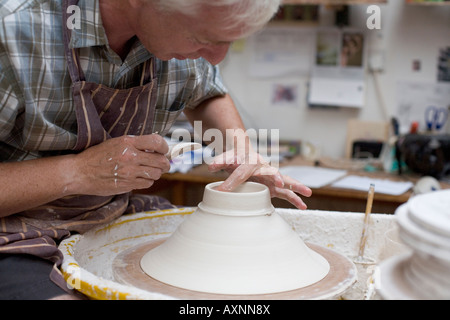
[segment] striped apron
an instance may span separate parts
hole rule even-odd
[[[0,219],[0,253],[17,254],[31,254],[51,261],[55,264],[50,278],[63,289],[68,290],[59,269],[63,256],[56,246],[60,241],[74,232],[82,233],[96,226],[110,222],[124,214],[138,212],[172,208],[176,207],[166,200],[156,196],[127,193],[113,196],[96,196],[78,195],[66,197],[42,206]],[[67,63],[72,82],[73,101],[76,109],[77,125],[77,141],[73,151],[78,152],[111,138],[126,135],[142,135],[152,133],[153,120],[156,101],[156,72],[153,57],[144,63],[140,86],[127,89],[113,89],[100,84],[87,82],[81,67],[77,49],[70,49],[71,30],[63,28]],[[67,6],[77,4],[79,0],[65,0],[63,8],[63,27],[67,20]]]

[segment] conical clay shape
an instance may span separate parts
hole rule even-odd
[[[270,201],[269,189],[262,184],[246,182],[233,192],[221,192],[214,189],[222,182],[210,184],[206,186],[204,196],[196,211],[183,222],[178,228],[164,243],[145,254],[141,261],[141,266],[146,274],[164,283],[180,288],[209,293],[238,295],[243,294],[264,294],[282,292],[302,288],[320,281],[328,274],[330,268],[327,260],[314,251],[308,248],[300,237],[285,220],[276,213]]]

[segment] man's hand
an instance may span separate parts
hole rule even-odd
[[[92,195],[109,195],[125,193],[137,189],[141,189],[148,188],[166,172],[170,169],[170,163],[165,155],[168,151],[168,145],[162,137],[156,134],[142,136],[126,136],[110,139],[100,144],[87,149],[76,156],[74,172],[76,173],[73,193],[87,194]]]
[[[224,191],[231,191],[244,182],[248,180],[261,183],[265,185],[269,188],[272,197],[280,198],[288,201],[299,209],[303,210],[307,208],[306,205],[298,194],[309,198],[313,192],[307,187],[291,177],[280,174],[277,168],[271,166],[258,154],[252,151],[241,154],[237,153],[236,150],[230,150],[220,155],[215,157],[209,166],[209,170],[213,172],[225,170],[231,174],[217,189]]]
[[[162,174],[170,169],[170,164],[165,155],[168,150],[167,144],[161,136],[155,134],[143,136],[127,136],[110,139],[102,143],[87,149],[80,153],[15,162],[0,163],[0,218],[25,210],[36,207],[66,196],[81,194],[86,195],[113,195],[125,193],[133,190],[150,187]]]
[[[298,194],[308,197],[312,194],[311,190],[293,178],[281,175],[276,168],[270,166],[260,155],[253,151],[249,142],[249,138],[245,133],[244,125],[234,104],[230,95],[226,95],[212,98],[205,101],[194,109],[185,109],[184,112],[193,125],[195,121],[202,121],[202,126],[203,132],[211,128],[220,130],[226,146],[224,148],[225,152],[215,157],[209,165],[209,170],[214,172],[221,170],[225,170],[231,173],[219,189],[226,191],[231,191],[246,180],[252,180],[266,185],[270,190],[272,197],[276,197],[287,200],[299,209],[306,209],[305,204]]]

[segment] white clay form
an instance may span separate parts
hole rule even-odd
[[[203,199],[196,211],[184,221],[164,243],[146,253],[141,260],[141,267],[146,274],[161,282],[180,288],[196,291],[221,294],[261,294],[282,292],[306,287],[323,279],[330,270],[329,262],[319,254],[309,248],[287,222],[275,212],[270,200],[270,194],[267,186],[247,181],[232,192],[222,192],[214,189],[222,182],[206,185]]]
[[[415,196],[396,210],[396,215],[399,228],[399,234],[404,243],[413,250],[411,254],[393,258],[380,264],[379,291],[380,295],[386,299],[450,299],[450,190],[442,190]]]

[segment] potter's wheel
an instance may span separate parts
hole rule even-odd
[[[108,300],[122,300],[175,299],[170,295],[164,295],[155,290],[146,290],[140,289],[133,285],[126,285],[117,280],[112,269],[113,263],[117,265],[117,256],[132,248],[137,249],[141,245],[169,237],[184,220],[193,213],[194,208],[180,208],[153,212],[145,212],[122,216],[109,224],[100,226],[80,235],[74,235],[62,241],[59,247],[64,257],[61,270],[68,283],[87,296],[93,299]],[[302,211],[291,209],[276,209],[278,213],[291,224],[306,243],[313,243],[318,245],[322,248],[328,248],[348,258],[352,258],[359,247],[361,226],[365,213],[316,211],[312,210]],[[371,214],[374,224],[370,228],[369,240],[370,246],[366,249],[367,258],[376,260],[379,255],[383,253],[384,247],[384,231],[393,227],[395,223],[394,215],[378,214]],[[335,299],[343,299],[356,300],[364,299],[364,293],[368,288],[366,278],[369,270],[365,268],[358,268],[358,279],[355,285],[340,288],[342,293],[336,295]],[[332,271],[335,264],[331,261]]]
[[[171,287],[181,288],[193,292],[201,292],[221,297],[234,296],[251,296],[256,297],[284,292],[292,292],[302,288],[312,288],[312,291],[300,293],[302,298],[319,297],[323,299],[334,293],[328,291],[337,287],[348,278],[352,278],[357,272],[349,272],[349,268],[344,268],[343,278],[332,276],[337,282],[323,287],[330,279],[317,287],[312,286],[325,278],[331,269],[327,258],[307,247],[301,238],[283,218],[275,212],[267,185],[251,182],[245,182],[232,191],[226,192],[217,189],[222,182],[207,184],[204,191],[203,198],[193,214],[188,217],[166,241],[150,248],[137,262],[132,259],[134,252],[118,263],[122,266],[124,262],[139,263],[145,277],[154,279]],[[141,280],[133,285],[141,284],[145,280]],[[179,293],[173,293],[177,298]],[[124,274],[129,275],[128,269]],[[137,277],[139,272],[132,277]]]
[[[295,290],[287,291],[278,293],[255,295],[231,295],[213,294],[189,290],[171,286],[154,279],[146,274],[140,267],[140,262],[142,258],[147,252],[163,243],[168,238],[163,238],[142,243],[126,250],[117,255],[113,262],[112,268],[115,278],[118,282],[148,291],[156,292],[179,299],[235,299],[239,300],[252,299],[256,300],[271,299],[327,299],[340,295],[352,285],[356,280],[356,269],[353,263],[347,258],[332,250],[319,246],[311,244],[307,244],[309,248],[322,255],[330,263],[330,270],[326,277],[320,281],[309,286]]]

